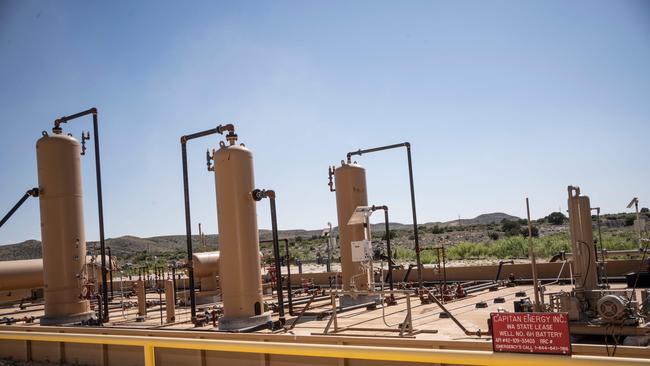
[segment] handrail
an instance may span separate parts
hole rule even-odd
[[[145,366],[155,366],[155,348],[181,349],[249,353],[284,355],[310,357],[341,358],[383,361],[479,365],[525,364],[529,366],[547,366],[551,364],[555,366],[628,365],[650,365],[650,360],[618,357],[536,355],[508,353],[496,353],[485,351],[426,349],[391,347],[354,346],[317,344],[223,340],[131,336],[91,334],[0,331],[0,340],[15,340],[118,345],[143,347]]]

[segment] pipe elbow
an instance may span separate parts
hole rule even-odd
[[[35,187],[27,191],[27,194],[33,197],[38,197],[40,192],[39,188]]]
[[[89,112],[94,115],[98,114],[98,109],[95,107],[93,107],[89,109]]]
[[[235,128],[233,124],[227,124],[225,125],[219,125],[217,128],[217,132],[221,134],[223,134],[224,131],[234,132],[235,130]]]
[[[252,196],[255,201],[260,201],[265,198],[275,199],[275,192],[272,190],[256,189],[251,192]]]

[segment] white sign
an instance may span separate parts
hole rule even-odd
[[[363,262],[371,260],[372,256],[372,251],[371,242],[367,240],[360,241],[351,241],[352,255],[352,262]]]

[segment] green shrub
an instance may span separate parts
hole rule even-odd
[[[519,235],[520,233],[520,223],[516,221],[512,221],[504,219],[502,222],[501,226],[501,230],[505,233],[506,236],[512,236]]]
[[[568,220],[566,216],[563,213],[559,212],[553,212],[544,218],[549,223],[553,225],[561,225]]]
[[[531,230],[533,238],[534,237],[539,237],[539,230],[536,226],[532,226]],[[521,235],[526,238],[527,238],[529,233],[528,231],[528,227],[522,227],[521,230]]]

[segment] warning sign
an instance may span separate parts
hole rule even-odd
[[[570,335],[568,324],[568,315],[564,313],[491,313],[493,352],[536,353],[570,355],[571,351]]]

